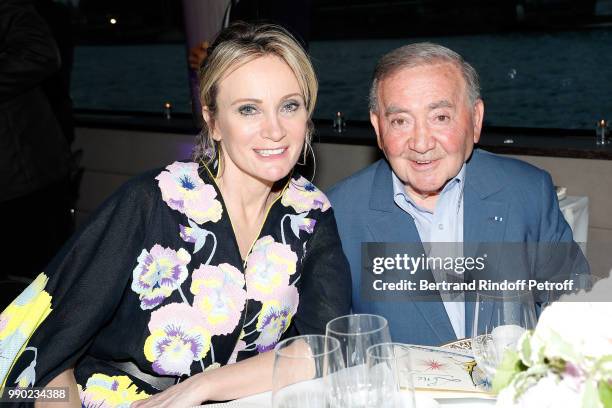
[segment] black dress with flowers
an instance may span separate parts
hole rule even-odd
[[[242,261],[229,216],[209,168],[193,163],[175,162],[161,171],[151,172],[128,182],[100,208],[86,227],[70,241],[44,272],[0,315],[0,380],[3,387],[41,387],[69,367],[74,367],[84,407],[106,407],[125,406],[158,391],[146,378],[166,377],[176,382],[201,371],[232,363],[271,349],[284,335],[323,333],[326,321],[350,311],[350,270],[342,251],[332,210],[326,196],[303,177],[292,175],[276,201],[272,204],[258,237],[252,246],[246,260]],[[126,362],[136,368],[139,376],[121,368]]]

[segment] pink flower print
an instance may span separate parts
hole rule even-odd
[[[140,295],[139,298],[141,302],[140,306],[143,310],[152,309],[159,305],[177,289],[178,289],[185,280],[188,274],[188,270],[186,265],[190,262],[191,257],[187,251],[181,247],[178,251],[155,244],[150,251],[143,249],[137,260],[138,264],[133,271],[133,277],[131,289]]]
[[[279,295],[279,300],[269,300],[263,304],[257,323],[256,328],[261,333],[255,342],[258,352],[264,352],[273,349],[278,342],[282,334],[286,331],[290,324],[292,318],[296,313],[299,302],[299,295],[297,289],[293,286],[286,286]]]
[[[289,276],[296,272],[297,255],[291,249],[289,245],[278,243],[270,236],[266,236],[259,239],[254,245],[246,261],[247,265],[245,275],[247,282],[247,295],[249,299],[253,299],[262,302],[275,298],[275,292],[280,288],[288,286],[289,282]]]
[[[156,178],[162,194],[162,198],[169,206],[169,207],[182,213],[199,224],[201,224],[209,221],[216,222],[221,218],[222,212],[222,207],[220,201],[216,199],[217,194],[213,186],[205,183],[199,176],[198,171],[198,164],[194,163],[186,163],[176,162],[168,166]]]
[[[211,335],[205,328],[205,322],[200,314],[192,307],[184,303],[174,303],[165,306],[151,313],[151,317],[148,327],[151,333],[146,339],[144,347],[144,354],[147,360],[153,363],[152,367],[155,372],[162,375],[190,375],[192,362],[203,359],[209,351],[211,346]]]
[[[203,265],[194,271],[190,290],[195,295],[194,306],[201,314],[205,322],[206,329],[213,335],[224,335],[232,333],[239,323],[246,301],[246,292],[244,288],[245,282],[241,272],[230,264],[225,263],[218,266],[207,266]]]
[[[237,362],[238,353],[246,349],[247,345],[246,342],[241,339],[240,339],[236,345],[227,363],[229,366],[229,364],[233,364]],[[244,331],[242,334],[244,335]]]
[[[150,252],[144,249],[138,258],[138,264],[133,271],[133,279],[131,287],[134,291],[140,295],[141,307],[144,310],[154,308],[163,302],[163,300],[170,296],[174,290],[180,288],[180,286],[185,280],[188,274],[186,265],[190,262],[191,257],[187,251],[181,248],[177,251],[170,248],[164,248],[156,243],[153,247]]]
[[[329,201],[325,194],[318,189],[304,177],[301,177],[297,180],[291,180],[289,186],[283,194],[281,201],[282,204],[287,207],[292,206],[297,213],[303,213],[314,209],[318,209],[324,212],[331,206]]]

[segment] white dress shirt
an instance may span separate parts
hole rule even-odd
[[[422,243],[446,243],[438,246],[432,244],[430,248],[426,245],[427,256],[458,257],[462,256],[463,230],[463,196],[465,172],[465,163],[458,174],[446,184],[438,198],[433,212],[417,205],[406,192],[403,182],[392,172],[394,195],[394,201],[399,207],[413,218]],[[465,338],[465,307],[463,294],[455,295],[443,292],[441,294],[444,305],[457,339]],[[434,279],[438,282],[450,279],[444,272],[433,270]]]

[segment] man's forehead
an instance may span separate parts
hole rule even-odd
[[[444,72],[462,79],[461,69],[455,62],[442,60],[441,61],[425,62],[413,65],[405,66],[399,66],[388,72],[383,81],[390,79],[395,79],[400,76],[407,77],[414,75],[418,75],[427,74],[436,75]]]
[[[453,94],[457,95],[467,91],[467,85],[459,68],[453,62],[442,62],[440,63],[424,64],[411,67],[399,68],[382,79],[378,88],[379,97],[383,100],[387,99],[388,94],[394,94],[398,92],[410,91],[414,90],[420,92],[427,93],[437,88],[447,96],[445,97],[435,96],[434,100],[428,101],[427,105],[435,103],[441,100],[448,100],[452,99]],[[440,80],[447,83],[440,83]],[[390,103],[392,101],[384,101]]]
[[[426,104],[426,108],[431,111],[442,108],[447,108],[452,109],[456,107],[455,103],[447,99],[438,99],[440,100],[435,100]],[[391,115],[399,113],[410,113],[410,109],[394,104],[393,101],[386,101],[384,109],[384,115]]]

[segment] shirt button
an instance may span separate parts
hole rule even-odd
[[[439,224],[438,227],[441,231],[442,230],[444,229],[444,225],[443,224]]]

